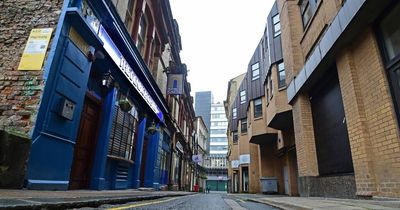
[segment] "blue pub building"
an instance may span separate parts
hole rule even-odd
[[[77,189],[120,189],[144,187],[158,188],[160,180],[166,180],[168,172],[160,169],[160,151],[169,151],[169,132],[166,125],[168,118],[168,108],[161,92],[158,88],[140,54],[110,1],[106,0],[91,1],[73,0],[65,0],[57,26],[54,32],[50,52],[46,61],[44,76],[46,81],[35,126],[32,132],[32,145],[26,177],[26,187],[30,189],[52,189],[56,190]]]

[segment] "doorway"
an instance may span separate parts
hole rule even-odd
[[[242,191],[244,192],[248,192],[249,188],[249,180],[248,167],[243,167],[242,170]]]
[[[284,184],[284,188],[286,196],[287,194],[288,196],[290,192],[289,189],[289,172],[288,167],[287,165],[283,167]]]
[[[238,184],[239,186],[238,173],[236,170],[233,175],[233,186],[234,184],[233,188],[233,192],[235,193],[238,193],[239,189]]]
[[[145,175],[146,166],[147,154],[148,139],[145,135],[144,139],[142,153],[141,165],[140,174],[140,186],[143,187],[144,187]]]
[[[313,89],[311,93],[310,92],[312,115],[317,153],[318,167],[320,175],[329,175],[350,173],[354,172],[347,127],[339,82],[336,67],[332,67],[329,73],[326,74]]]
[[[89,188],[92,165],[93,160],[98,137],[98,128],[100,116],[101,105],[101,101],[90,94],[86,94],[83,109],[81,114],[81,118],[76,143],[74,149],[74,155],[72,167],[70,176],[69,189],[84,189]]]

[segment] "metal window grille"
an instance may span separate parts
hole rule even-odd
[[[121,158],[128,160],[134,161],[135,157],[137,132],[137,125],[138,127],[137,119],[129,113],[123,111],[117,106],[115,106],[115,111],[110,137],[109,151],[108,152],[110,156]]]

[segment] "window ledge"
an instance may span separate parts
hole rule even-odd
[[[108,158],[113,160],[122,161],[123,161],[130,164],[134,164],[134,161],[130,160],[120,157],[112,155],[107,155]]]
[[[261,116],[253,119],[255,120],[253,121],[257,121],[263,119],[263,117]]]
[[[282,91],[287,89],[287,86],[286,85],[280,88],[278,88],[278,91]]]

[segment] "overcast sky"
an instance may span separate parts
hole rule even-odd
[[[266,22],[267,16],[275,0],[170,0],[173,17],[178,21],[182,43],[181,59],[187,66],[189,70],[188,75],[188,80],[191,84],[192,88],[191,96],[195,96],[195,92],[212,90],[214,97],[214,102],[222,101],[226,99],[227,86],[229,80],[245,72],[248,64],[258,44],[262,37]]]

